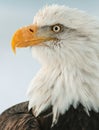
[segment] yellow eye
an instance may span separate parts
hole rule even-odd
[[[56,33],[60,32],[61,30],[61,26],[57,25],[53,25],[55,26],[52,26],[52,31]]]

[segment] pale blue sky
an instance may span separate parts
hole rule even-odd
[[[60,4],[67,5],[71,7],[75,7],[86,11],[91,14],[99,17],[99,0],[52,0],[5,0],[0,0],[0,112],[1,112],[7,108],[17,103],[27,100],[26,95],[26,91],[31,80],[35,75],[38,70],[39,70],[40,66],[37,61],[32,58],[30,49],[25,49],[17,50],[17,52],[16,56],[12,53],[10,44],[12,35],[15,31],[17,29],[25,25],[31,24],[33,20],[33,17],[37,11],[45,5],[48,4]]]

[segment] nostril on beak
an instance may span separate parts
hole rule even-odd
[[[29,29],[30,32],[35,32],[31,29]]]

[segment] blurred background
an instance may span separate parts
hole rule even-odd
[[[32,57],[30,48],[20,49],[17,50],[17,54],[15,56],[13,53],[11,49],[11,38],[14,32],[19,28],[23,26],[31,24],[33,20],[33,18],[36,12],[41,8],[47,4],[56,4],[67,5],[71,7],[75,7],[84,10],[90,14],[94,15],[99,17],[99,0],[51,0],[0,0],[0,113],[4,110],[13,105],[27,100],[26,93],[26,91],[30,82],[37,72],[39,70],[40,66],[38,62],[34,59]]]

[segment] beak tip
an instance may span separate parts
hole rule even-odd
[[[16,48],[12,46],[12,50],[15,55],[16,53]]]
[[[16,49],[12,49],[13,53],[16,54]]]
[[[13,53],[16,54],[16,50],[13,50]]]
[[[16,46],[14,37],[13,36],[11,43],[11,47],[14,54],[16,54]]]

